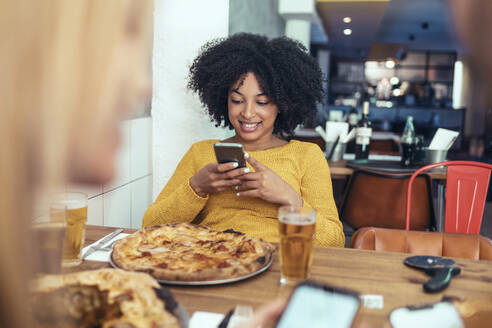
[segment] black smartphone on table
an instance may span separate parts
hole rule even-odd
[[[220,164],[232,162],[238,163],[238,168],[246,167],[246,162],[244,156],[243,145],[236,143],[214,143],[214,149],[217,161]]]
[[[360,301],[359,294],[355,292],[310,281],[304,281],[297,285],[291,295],[288,303],[276,326],[278,328],[295,328],[299,327],[322,328],[350,328],[360,307]]]

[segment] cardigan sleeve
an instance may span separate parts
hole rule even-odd
[[[177,167],[173,175],[155,201],[146,211],[143,218],[143,227],[168,223],[173,222],[191,222],[200,212],[206,204],[208,197],[203,198],[197,195],[191,187],[189,183],[190,178],[201,168],[195,167],[195,145],[193,145],[183,157]]]
[[[339,219],[337,210],[334,199],[330,171],[326,160],[321,150],[318,146],[314,145],[310,146],[304,159],[305,169],[301,184],[301,193],[305,206],[313,208],[317,211],[315,244],[325,246],[344,247],[345,240],[342,223]]]

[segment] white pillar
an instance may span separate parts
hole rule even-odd
[[[179,161],[192,143],[200,140],[216,138],[221,139],[230,134],[223,129],[216,129],[199,102],[198,97],[187,90],[186,85],[189,66],[197,55],[200,48],[204,43],[212,39],[228,35],[229,0],[155,0],[154,27],[153,74],[153,95],[152,106],[153,128],[153,197],[156,197],[173,173]]]
[[[310,48],[310,28],[311,22],[306,20],[296,19],[287,19],[285,29],[285,35],[290,38],[300,41],[309,51]]]
[[[486,105],[484,93],[480,83],[471,78],[471,70],[469,60],[466,58],[460,58],[456,63],[455,62],[453,84],[453,108],[466,108],[464,132],[465,136],[470,137],[480,135],[484,133],[486,116],[483,109]]]
[[[316,11],[315,0],[279,0],[278,8],[279,14],[283,17],[286,22],[286,27],[285,34],[286,36],[300,41],[308,50],[310,49],[311,29],[311,24],[313,23],[319,25],[320,30],[324,32],[324,29],[318,16]]]

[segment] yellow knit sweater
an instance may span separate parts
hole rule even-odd
[[[197,195],[189,184],[189,179],[207,164],[216,161],[212,145],[220,140],[206,140],[194,144],[183,157],[171,178],[156,200],[147,210],[143,219],[143,227],[173,222],[195,222],[219,230],[233,229],[245,233],[250,236],[262,238],[268,241],[279,242],[277,218],[278,205],[255,198],[237,197],[235,190],[228,190],[203,198]],[[275,148],[265,150],[248,152],[251,156],[275,172],[301,195],[305,205],[313,208],[317,211],[316,232],[315,243],[319,245],[344,247],[344,234],[334,201],[329,168],[322,152],[318,146],[314,144],[292,140],[288,144]]]

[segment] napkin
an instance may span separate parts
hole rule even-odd
[[[219,324],[220,324],[224,317],[224,315],[219,313],[206,312],[200,311],[195,311],[189,321],[189,328],[217,328]]]
[[[428,148],[428,149],[439,150],[446,150],[446,151],[452,146],[454,142],[457,138],[459,134],[460,133],[452,130],[451,130],[440,128],[436,131],[436,132]]]
[[[111,251],[96,251],[84,259],[85,260],[104,262],[109,262]],[[105,247],[109,245],[115,241],[120,239],[129,235],[128,233],[121,233],[116,236],[103,245],[102,247]],[[97,244],[101,240],[105,237],[102,237],[102,238],[92,244],[87,246],[83,248],[82,253],[82,257],[88,249],[93,245]]]
[[[344,112],[341,110],[330,110],[329,113],[329,121],[339,122],[343,122],[344,120]]]
[[[326,137],[325,141],[328,142],[334,142],[339,136],[341,141],[342,140],[347,136],[349,127],[348,123],[344,122],[339,122],[327,121],[326,124],[325,129]]]

